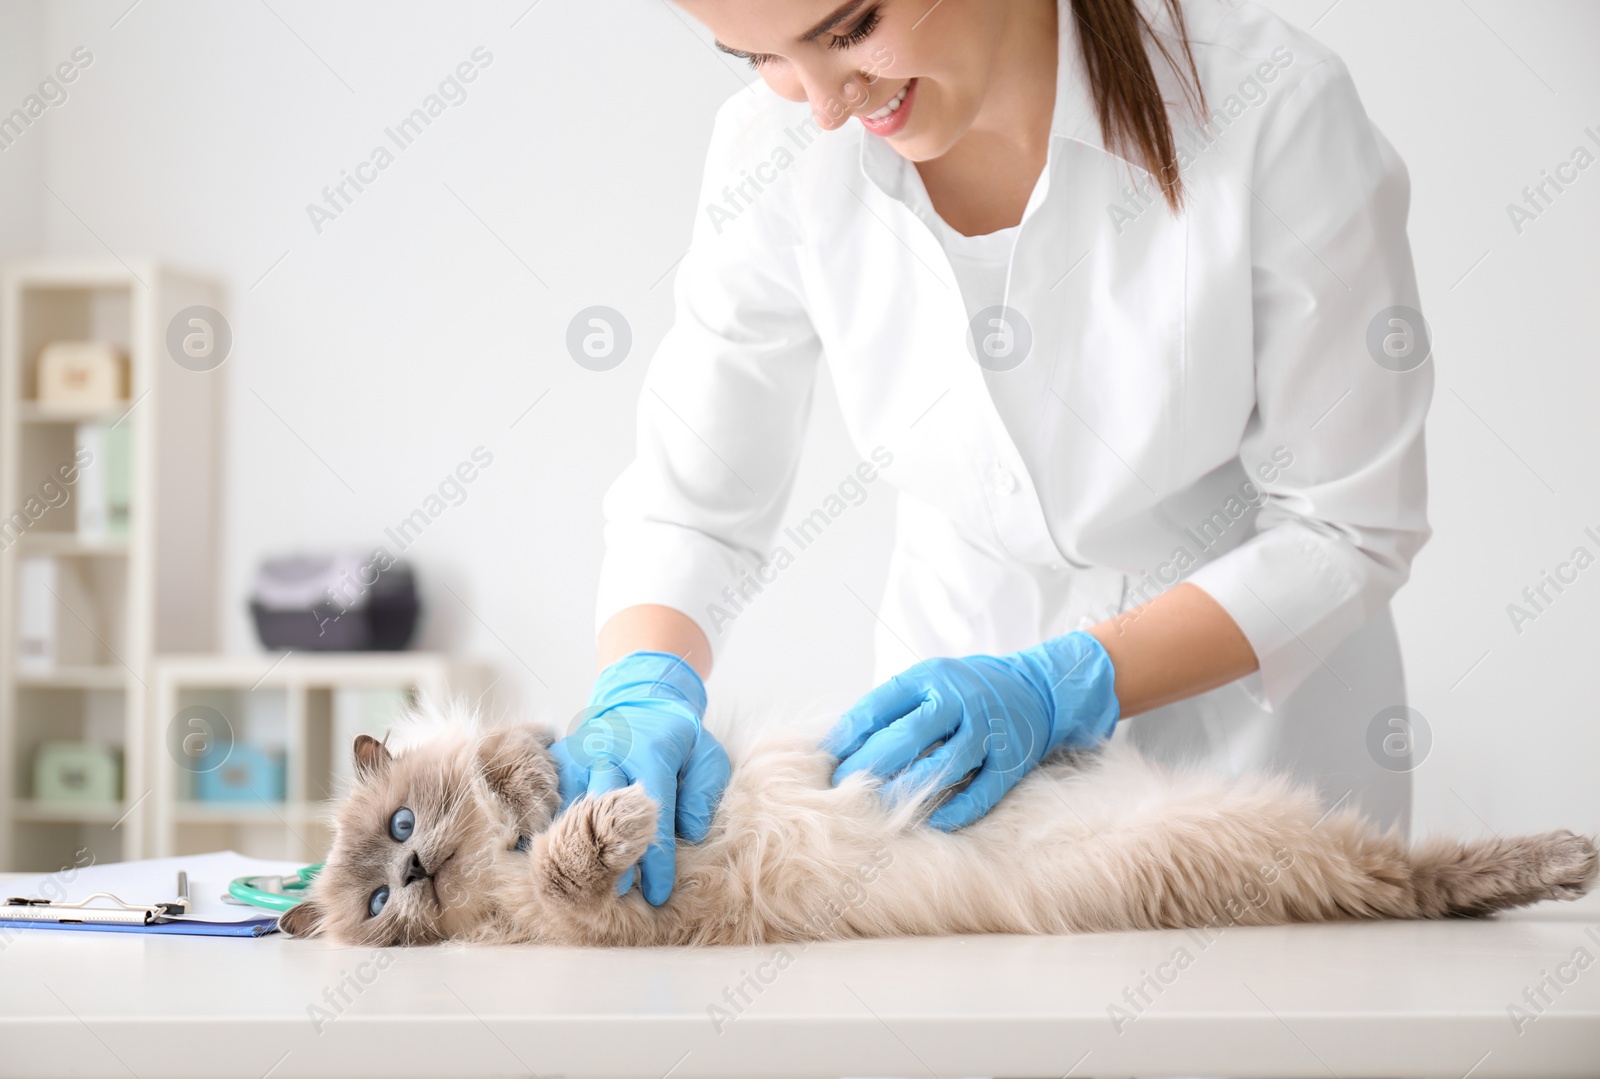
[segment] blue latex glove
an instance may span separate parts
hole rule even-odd
[[[984,815],[1047,754],[1060,746],[1090,747],[1111,736],[1119,716],[1112,663],[1099,641],[1087,632],[1077,631],[1010,655],[934,659],[921,662],[869,692],[841,718],[823,742],[823,748],[842,760],[833,775],[834,784],[857,772],[868,771],[889,781],[884,792],[891,800],[932,782],[934,790],[952,786],[976,768],[972,782],[929,816],[930,825],[948,831],[965,826]]]
[[[639,861],[646,901],[657,907],[669,899],[675,879],[675,833],[694,843],[704,839],[730,775],[730,760],[720,743],[700,725],[706,705],[706,688],[697,673],[681,657],[668,653],[636,650],[607,667],[597,678],[585,717],[573,733],[550,747],[558,767],[562,810],[585,793],[595,797],[638,781],[660,807],[656,838]],[[626,894],[635,881],[635,867],[630,867],[617,881],[617,894]]]

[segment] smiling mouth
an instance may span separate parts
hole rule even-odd
[[[860,123],[870,132],[885,137],[891,136],[905,127],[909,120],[915,100],[918,79],[914,78],[901,87],[898,93],[873,112],[859,115]]]

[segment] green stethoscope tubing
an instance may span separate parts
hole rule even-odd
[[[228,887],[229,894],[242,903],[280,912],[287,911],[305,899],[305,891],[312,880],[323,868],[326,863],[316,863],[291,874],[280,876],[249,876],[237,878],[231,881]],[[279,887],[271,887],[263,882],[275,882]]]

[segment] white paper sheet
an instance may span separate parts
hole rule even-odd
[[[184,869],[188,875],[191,905],[188,919],[229,924],[259,919],[272,913],[255,906],[241,906],[222,901],[231,880],[240,876],[289,873],[303,868],[305,863],[254,859],[229,851],[205,854],[75,867],[44,874],[0,874],[0,900],[13,896],[46,898],[56,902],[77,902],[96,892],[109,892],[127,903],[146,904],[177,899],[177,872]]]

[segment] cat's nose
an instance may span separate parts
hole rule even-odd
[[[429,875],[425,870],[417,854],[413,853],[408,862],[403,877],[402,886],[408,886],[416,881],[428,879]]]

